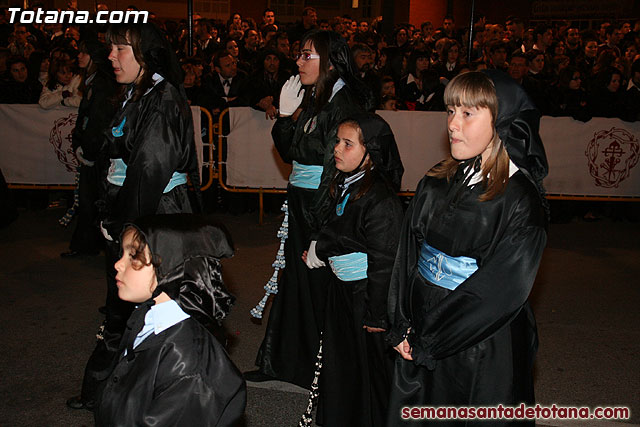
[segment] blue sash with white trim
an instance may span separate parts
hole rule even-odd
[[[421,275],[429,282],[446,289],[453,290],[468,278],[478,269],[477,264],[475,259],[463,256],[457,257],[452,257],[437,249],[423,242],[418,263],[418,268]]]
[[[359,252],[355,252],[339,256],[329,257],[329,264],[334,274],[342,281],[354,281],[363,279],[367,277],[368,258],[366,253]]]
[[[321,181],[321,177],[323,170],[323,166],[313,165],[306,165],[293,161],[293,168],[289,178],[289,183],[296,187],[310,189],[318,189]]]

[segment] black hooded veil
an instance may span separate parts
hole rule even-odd
[[[365,176],[349,186],[343,195],[339,185],[332,206],[332,212],[327,223],[319,233],[316,248],[317,256],[329,265],[328,257],[360,252],[367,254],[367,278],[345,282],[332,273],[327,285],[327,302],[323,328],[323,352],[319,391],[318,423],[329,426],[383,426],[386,418],[393,360],[392,350],[384,344],[384,332],[367,333],[364,326],[388,330],[387,299],[390,278],[398,242],[403,213],[402,207],[396,193],[400,186],[403,168],[394,136],[388,124],[377,114],[364,113],[351,116],[347,121],[356,121],[362,131],[367,154],[373,164],[370,182]],[[347,177],[356,178],[355,172],[349,174],[339,173],[336,178],[341,185]],[[335,207],[347,198],[340,215]],[[368,191],[356,198],[362,187],[368,185]]]
[[[325,268],[310,270],[301,259],[302,252],[307,249],[329,217],[331,206],[329,186],[336,172],[333,155],[338,124],[346,118],[363,111],[369,105],[370,91],[354,77],[350,48],[339,35],[326,31],[309,32],[304,38],[311,40],[316,48],[321,44],[327,48],[329,64],[336,70],[335,80],[329,80],[323,92],[329,101],[316,109],[314,87],[307,87],[302,112],[295,122],[292,117],[278,117],[272,129],[272,135],[276,149],[284,162],[323,167],[319,187],[315,189],[297,187],[289,184],[287,191],[288,211],[288,235],[284,249],[286,265],[279,278],[278,289],[271,308],[266,332],[256,360],[260,373],[304,387],[309,387],[314,375],[314,369],[324,314],[326,287],[330,272]],[[330,86],[341,78],[344,86]],[[332,92],[333,87],[340,90]]]
[[[100,392],[95,417],[98,425],[231,425],[242,416],[247,401],[244,380],[222,346],[205,328],[211,321],[220,322],[228,313],[234,299],[225,288],[221,278],[220,259],[233,256],[232,244],[224,228],[204,218],[186,214],[145,216],[130,224],[142,235],[149,246],[155,268],[158,284],[153,296],[165,292],[190,317],[159,333],[150,335],[133,349],[134,339],[145,323],[145,315],[156,302],[151,299],[139,305],[129,319],[120,349],[120,356],[110,377]]]
[[[503,73],[491,71],[487,73],[496,87],[499,105],[496,127],[512,161],[520,169],[510,177],[504,193],[489,201],[477,201],[484,190],[481,184],[467,185],[464,167],[459,167],[455,176],[450,180],[426,176],[420,183],[404,219],[389,292],[389,312],[392,325],[387,339],[394,347],[407,338],[412,350],[413,362],[396,355],[388,424],[401,426],[400,409],[408,405],[449,406],[508,405],[534,402],[532,370],[537,346],[537,335],[535,321],[528,300],[546,241],[546,218],[540,181],[547,171],[546,157],[538,134],[539,114],[523,90]],[[464,256],[476,260],[478,269],[453,291],[437,286],[424,279],[417,268],[421,247],[425,243],[453,257]],[[496,420],[493,426],[509,422]]]

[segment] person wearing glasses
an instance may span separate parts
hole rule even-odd
[[[290,78],[283,87],[280,96],[279,115],[272,129],[272,136],[277,150],[284,161],[293,164],[288,187],[288,236],[284,248],[285,267],[278,282],[278,290],[271,308],[266,333],[256,360],[259,370],[245,373],[246,380],[257,381],[275,378],[307,388],[311,385],[324,317],[326,287],[331,271],[326,267],[309,270],[300,256],[307,250],[309,259],[317,258],[315,251],[316,236],[328,217],[331,204],[329,193],[330,183],[336,174],[333,153],[337,138],[338,124],[355,113],[373,108],[374,98],[370,90],[355,77],[351,53],[345,41],[335,32],[315,30],[306,34],[301,41],[301,52],[297,60],[299,75]]]

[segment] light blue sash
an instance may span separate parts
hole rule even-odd
[[[329,264],[334,274],[342,281],[355,281],[367,278],[367,271],[368,259],[366,253],[359,252],[355,252],[339,256],[329,257]]]
[[[418,268],[421,275],[429,282],[447,289],[453,290],[473,274],[478,269],[477,264],[475,259],[463,256],[457,257],[452,257],[439,250],[432,247],[423,242],[418,263]]]
[[[112,184],[121,187],[125,182],[127,166],[122,159],[111,159],[111,165],[108,172],[107,181]],[[187,183],[187,173],[182,173],[174,172],[169,182],[163,191],[166,194],[176,187]]]
[[[321,175],[324,167],[316,165],[306,165],[293,161],[293,168],[289,178],[289,183],[296,187],[310,189],[318,189],[321,181]]]

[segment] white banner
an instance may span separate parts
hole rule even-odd
[[[405,170],[401,185],[401,191],[415,191],[418,183],[431,168],[448,156],[449,148],[446,125],[446,113],[434,112],[402,111],[378,111],[376,112],[388,122],[393,131]]]
[[[71,136],[77,116],[77,108],[60,106],[46,111],[37,105],[0,104],[0,120],[4,137],[0,140],[0,167],[6,180],[10,184],[73,185],[75,171],[78,163],[71,146]],[[202,140],[200,130],[200,107],[191,107],[194,124],[196,145],[199,165],[202,165]]]
[[[640,157],[640,122],[625,122],[618,119],[595,118],[586,123],[580,122],[568,117],[542,117],[540,133],[546,149],[550,172],[544,183],[548,194],[573,195],[640,197],[640,168],[637,164]]]
[[[231,108],[229,112],[230,132],[227,138],[226,184],[230,186],[261,188],[275,188],[286,189],[289,175],[291,171],[291,165],[284,163],[281,159],[273,143],[271,132],[274,121],[265,118],[265,113],[248,107]]]
[[[50,110],[44,110],[37,105],[3,104],[0,108],[0,121],[3,135],[0,147],[0,167],[8,183],[31,184],[64,184],[73,185],[77,161],[71,147],[71,133],[74,127],[78,109],[60,106]]]
[[[542,117],[540,133],[547,153],[550,172],[544,183],[548,194],[640,197],[640,168],[637,164],[640,157],[640,122],[625,122],[618,119],[595,118],[586,123],[569,118]],[[264,113],[246,107],[230,109],[231,132],[228,141],[227,185],[285,189],[290,168],[282,163],[273,145],[270,133],[273,122],[265,119]],[[389,123],[394,133],[405,169],[401,189],[405,191],[414,191],[419,181],[431,167],[446,157],[449,149],[446,132],[446,115],[442,112],[377,111]]]
[[[549,194],[599,196],[640,197],[640,122],[626,122],[616,119],[595,118],[586,123],[567,118],[542,117],[540,133],[547,153],[550,169],[545,185]],[[0,167],[9,183],[32,184],[72,184],[76,161],[71,149],[70,135],[77,115],[76,109],[61,107],[44,111],[36,105],[0,105],[0,121],[3,125],[3,137],[0,143]],[[272,142],[271,133],[273,121],[265,119],[264,113],[247,107],[231,108],[229,115],[231,131],[227,139],[227,185],[240,187],[285,189],[291,167],[281,160]],[[446,116],[441,112],[405,112],[377,111],[393,128],[405,169],[401,190],[413,191],[425,172],[447,155]],[[192,107],[195,129],[200,129],[198,107]],[[195,131],[196,145],[201,148],[201,134]],[[199,147],[199,163],[203,153]]]

